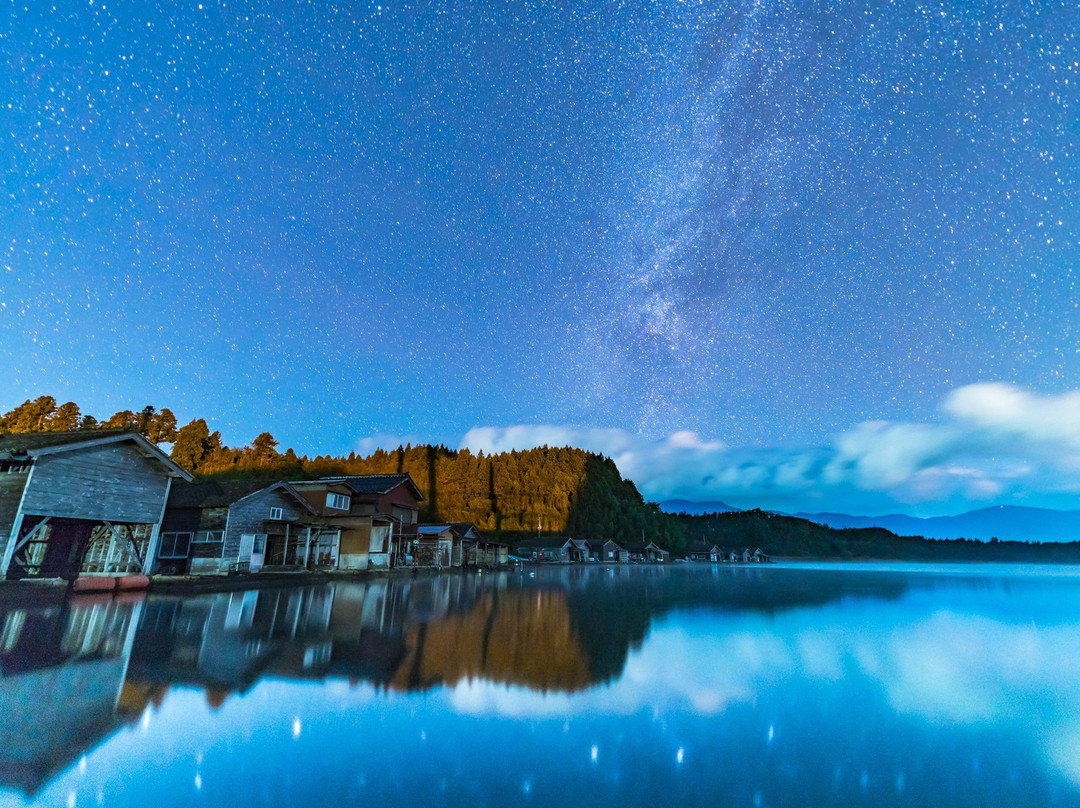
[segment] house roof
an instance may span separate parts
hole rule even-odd
[[[720,550],[716,544],[702,541],[696,541],[688,549],[688,553],[709,553]]]
[[[643,552],[650,549],[660,552],[667,553],[667,551],[650,541],[648,542],[643,542],[640,541],[628,543],[623,547],[630,552]]]
[[[622,546],[610,539],[590,539],[585,541],[586,546],[590,549],[601,549],[609,543],[614,545],[618,549],[623,549]]]
[[[408,473],[401,474],[329,476],[306,482],[343,482],[353,489],[355,493],[384,494],[388,493],[402,484],[406,484],[413,489],[418,501],[424,501],[423,495]]]
[[[520,548],[563,548],[570,540],[565,537],[551,537],[545,538],[541,537],[521,540],[516,544]]]
[[[424,535],[437,535],[451,530],[451,525],[422,525],[417,528],[419,534]]]
[[[474,534],[473,538],[479,539],[483,540],[483,536],[473,523],[450,523],[450,527],[455,533],[464,538],[468,537],[470,531]]]
[[[173,485],[167,505],[170,509],[228,507],[242,499],[265,490],[279,488],[309,512],[316,513],[311,506],[288,482],[273,482],[269,483],[265,480],[212,480],[204,482]]]
[[[141,434],[131,429],[93,429],[73,431],[8,434],[0,435],[0,460],[23,460],[96,446],[127,442],[134,443],[143,455],[163,465],[170,476],[191,481],[192,475]]]

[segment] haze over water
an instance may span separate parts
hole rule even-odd
[[[0,805],[50,806],[479,805],[1080,805],[1080,572],[1065,567],[858,565],[813,565],[542,568],[525,572],[399,578],[177,598],[52,602],[33,607],[0,601]]]

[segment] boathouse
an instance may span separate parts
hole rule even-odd
[[[127,430],[91,430],[71,432],[0,435],[0,576],[10,578],[61,578],[72,580],[82,575],[114,576],[149,572],[157,551],[161,521],[173,482],[191,480],[191,475],[140,434]]]
[[[721,560],[722,551],[714,544],[702,541],[698,541],[691,545],[687,554],[687,559],[691,561],[708,562],[717,562]]]
[[[611,539],[605,540],[585,540],[585,544],[588,549],[588,558],[594,561],[612,563],[625,563],[628,559],[628,555],[625,549]]]
[[[314,509],[290,484],[283,482],[233,480],[176,484],[170,495],[162,529],[157,571],[176,574],[223,574],[233,571],[256,571],[271,567],[290,569],[336,565],[338,532],[316,522]]]
[[[640,542],[628,544],[626,548],[631,562],[648,563],[663,563],[668,561],[670,557],[669,552],[650,541],[651,542]]]

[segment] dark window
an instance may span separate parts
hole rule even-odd
[[[188,532],[161,533],[159,546],[158,557],[164,559],[182,559],[188,557],[192,537],[192,533]]]

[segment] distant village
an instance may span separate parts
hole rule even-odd
[[[137,431],[74,431],[0,435],[0,576],[4,579],[62,579],[85,591],[146,587],[152,576],[210,577],[413,568],[491,568],[516,563],[669,563],[670,553],[645,537],[634,543],[544,535],[519,541],[514,547],[486,537],[470,523],[421,524],[418,519],[424,495],[408,473],[318,477],[310,480],[195,480],[192,475]],[[684,560],[717,563],[761,563],[770,560],[759,549],[691,545]]]

